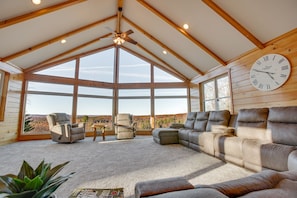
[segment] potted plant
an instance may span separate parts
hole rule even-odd
[[[51,169],[51,163],[45,163],[43,159],[35,170],[24,160],[23,163],[18,174],[19,175],[9,174],[0,176],[0,197],[17,198],[47,198],[54,197],[53,193],[58,187],[69,179],[74,173],[73,172],[65,176],[61,176],[55,177],[63,168],[63,167],[69,163],[69,161],[58,165]]]

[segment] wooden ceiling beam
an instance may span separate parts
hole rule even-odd
[[[24,70],[25,73],[32,73],[38,71],[45,68],[42,67],[47,64],[49,64],[54,61],[66,55],[74,52],[87,46],[97,42],[101,40],[103,38],[105,38],[112,35],[112,33],[109,33],[102,36],[85,43],[67,51],[60,54],[56,56],[50,58],[35,65],[31,67]]]
[[[180,27],[171,20],[164,15],[153,7],[147,3],[146,4],[145,0],[136,0],[146,8],[155,14],[160,18],[166,22],[168,24],[181,33],[187,38],[208,54],[221,64],[225,66],[226,64],[226,62],[213,52],[203,44],[199,41],[196,39],[182,28]]]
[[[1,61],[5,62],[16,58],[18,57],[34,51],[38,49],[42,48],[51,44],[55,42],[59,42],[61,40],[86,30],[98,25],[115,18],[117,16],[115,15],[108,17],[93,23],[87,25],[72,31],[62,35],[56,37],[28,48],[15,53],[2,58],[0,60]]]
[[[87,1],[88,0],[69,0],[62,3],[58,4],[42,9],[29,13],[22,15],[9,19],[5,20],[0,22],[0,29],[3,28],[28,20],[46,14],[59,10],[72,5]]]
[[[188,82],[190,81],[187,77],[183,75],[179,72],[173,67],[153,53],[143,46],[140,44],[138,43],[135,45],[156,59],[161,62],[169,68],[167,68],[159,64],[155,63],[159,67],[169,73],[175,76],[176,76],[182,80],[186,81],[184,82]],[[122,47],[131,53],[141,58],[146,60],[148,58],[146,58],[139,54],[125,47]],[[151,60],[150,62],[152,62]]]
[[[251,33],[238,22],[227,13],[221,8],[211,0],[201,0],[207,5],[214,11],[223,18],[236,29],[249,40],[255,45],[259,48],[262,49],[266,46],[261,42]]]
[[[128,22],[128,23],[134,27],[139,31],[146,36],[151,40],[153,41],[166,50],[178,59],[185,63],[187,65],[199,74],[202,75],[203,75],[203,72],[201,71],[196,67],[188,61],[173,50],[171,49],[163,43],[154,37],[139,26],[133,22],[129,19],[124,16],[123,15],[123,19]]]

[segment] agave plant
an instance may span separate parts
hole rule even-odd
[[[19,175],[9,174],[0,176],[0,197],[17,198],[46,198],[50,197],[55,190],[62,184],[68,180],[74,173],[73,172],[65,176],[61,176],[55,177],[63,168],[63,167],[69,163],[69,161],[58,165],[51,169],[51,163],[45,163],[44,159],[38,166],[35,170],[25,161],[23,163],[18,174]]]

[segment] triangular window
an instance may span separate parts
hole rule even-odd
[[[74,60],[72,61],[71,61],[57,65],[37,72],[34,72],[34,74],[46,75],[53,76],[63,77],[74,78],[75,72],[75,65],[76,61]]]
[[[162,70],[155,66],[154,69],[154,82],[183,82],[183,81],[172,75]]]

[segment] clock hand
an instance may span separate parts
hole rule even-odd
[[[261,71],[263,70],[252,69],[257,72],[266,73],[271,75],[272,74],[276,74],[272,72]]]

